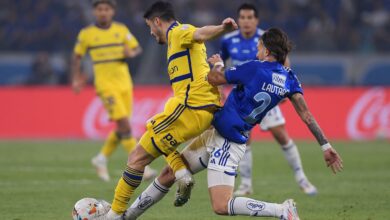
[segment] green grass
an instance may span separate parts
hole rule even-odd
[[[338,142],[334,143],[344,160],[345,169],[342,173],[334,175],[325,167],[320,148],[313,142],[298,142],[305,169],[309,179],[318,187],[319,193],[316,197],[309,197],[303,194],[298,188],[278,146],[273,142],[253,143],[254,161],[254,185],[255,193],[252,197],[256,199],[281,202],[287,198],[294,198],[297,202],[301,219],[308,220],[329,220],[340,219],[363,220],[390,219],[390,143],[384,142]],[[113,180],[106,184],[97,178],[93,169],[90,165],[90,158],[100,149],[100,144],[95,142],[61,141],[32,141],[26,142],[0,141],[0,220],[67,220],[71,219],[71,211],[75,202],[79,199],[85,197],[92,197],[101,198],[111,201],[116,183],[126,162],[126,157],[123,149],[118,149],[111,159],[109,165]],[[168,220],[181,219],[191,220],[200,219],[248,219],[244,217],[221,217],[212,213],[208,197],[205,172],[196,176],[196,186],[191,200],[184,208],[174,208],[172,204],[174,195],[172,190],[161,203],[152,208],[142,219],[164,219]],[[163,161],[159,159],[151,165],[155,168],[163,167]],[[144,182],[136,193],[140,193],[148,184]]]

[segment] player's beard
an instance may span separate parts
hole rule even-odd
[[[97,21],[98,25],[101,27],[106,28],[110,26],[112,21],[113,20],[107,19],[101,19]]]
[[[155,36],[156,40],[157,40],[158,44],[163,45],[167,42],[164,42],[163,39],[163,32],[161,30],[157,30],[157,32]]]

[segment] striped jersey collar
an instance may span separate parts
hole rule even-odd
[[[179,25],[179,22],[176,21],[172,23],[167,30],[166,35],[166,39],[168,42],[168,37],[169,31],[170,31],[175,27]]]

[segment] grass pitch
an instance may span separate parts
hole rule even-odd
[[[383,141],[376,142],[332,142],[343,158],[345,170],[341,173],[334,176],[325,165],[320,148],[313,142],[297,142],[307,176],[318,187],[319,193],[316,197],[308,197],[302,193],[295,182],[291,171],[283,157],[281,150],[274,142],[261,142],[252,144],[254,155],[254,187],[255,193],[252,197],[259,200],[281,202],[288,198],[294,198],[298,205],[298,210],[302,220],[334,220],[338,219],[365,220],[375,220],[390,219],[390,143]],[[73,206],[78,199],[85,197],[101,198],[111,201],[116,183],[122,172],[126,161],[126,156],[123,149],[118,149],[112,157],[109,164],[112,180],[106,183],[99,180],[90,164],[90,159],[98,152],[101,143],[95,142],[63,141],[0,141],[0,220],[70,220]],[[248,217],[223,217],[213,214],[207,193],[206,172],[196,175],[196,185],[191,200],[185,207],[179,208],[173,207],[174,190],[170,191],[168,195],[140,219],[192,220],[221,219],[248,219]],[[164,161],[160,159],[153,163],[152,167],[159,169],[164,165]],[[136,192],[137,196],[149,183],[143,183]]]

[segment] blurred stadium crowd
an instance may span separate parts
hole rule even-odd
[[[69,58],[73,48],[78,31],[83,27],[93,22],[90,1],[70,0],[1,0],[0,5],[0,57],[4,58],[0,65],[0,85],[19,84],[64,84],[68,83]],[[368,55],[380,53],[390,53],[390,0],[282,0],[278,1],[270,0],[247,0],[259,7],[260,27],[264,29],[274,26],[278,26],[286,31],[295,43],[297,53],[348,53]],[[236,8],[245,1],[204,0],[173,0],[178,19],[185,23],[191,23],[198,26],[219,23],[224,17],[236,15]],[[151,37],[142,17],[145,7],[155,1],[149,0],[118,0],[116,20],[125,23],[139,40],[144,49],[156,50],[159,54],[163,54],[162,50],[156,47]],[[147,59],[138,58],[130,62],[132,72],[135,76],[142,67],[141,63]],[[219,42],[215,40],[208,48],[208,54],[218,52]],[[156,68],[159,75],[163,75],[165,62]],[[19,77],[10,77],[10,73],[23,72]],[[16,59],[20,59],[17,66],[10,65]],[[145,69],[141,72],[150,71],[150,69]],[[142,77],[138,82],[143,82]],[[28,65],[28,69],[22,65]]]

